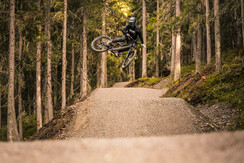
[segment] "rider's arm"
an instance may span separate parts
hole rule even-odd
[[[128,26],[126,26],[122,31],[125,36],[128,32]]]

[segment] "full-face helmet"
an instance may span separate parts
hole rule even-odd
[[[136,18],[135,17],[131,17],[129,20],[129,25],[133,27],[136,25]]]

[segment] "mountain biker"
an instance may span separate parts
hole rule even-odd
[[[131,17],[129,20],[129,25],[126,26],[122,31],[124,35],[124,36],[113,40],[108,42],[108,44],[114,43],[117,42],[123,42],[127,41],[127,43],[128,45],[132,43],[133,43],[132,39],[129,38],[133,38],[135,41],[137,38],[137,36],[139,36],[141,43],[144,48],[146,48],[146,45],[145,47],[141,31],[140,30],[137,26],[136,23],[136,19],[135,17]],[[116,56],[118,56],[118,53],[129,50],[127,49],[123,49],[125,50],[121,50],[116,53]]]

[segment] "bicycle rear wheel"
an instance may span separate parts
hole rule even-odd
[[[122,64],[122,69],[124,69],[128,67],[134,59],[136,55],[136,50],[131,51],[128,55],[127,55]]]
[[[92,41],[91,46],[94,51],[99,52],[104,52],[108,50],[107,43],[109,41],[111,41],[111,38],[107,36],[100,36],[96,38]]]

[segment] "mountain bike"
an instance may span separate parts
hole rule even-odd
[[[128,51],[126,56],[122,64],[122,68],[124,69],[129,66],[135,57],[137,52],[136,48],[137,46],[137,41],[135,40],[131,37],[127,38],[129,39],[129,44],[125,45],[123,45],[120,43],[112,43],[108,45],[108,41],[109,41],[113,40],[109,37],[107,36],[99,36],[92,41],[91,46],[93,50],[97,52],[101,52],[110,51],[117,57],[115,52],[118,52],[119,55],[121,52],[122,51]]]

